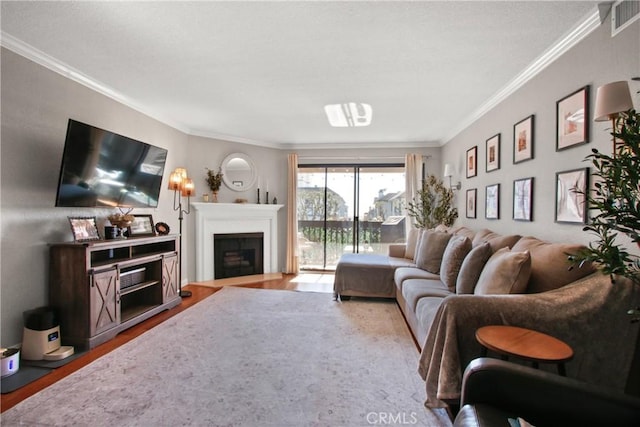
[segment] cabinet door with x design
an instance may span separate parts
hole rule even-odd
[[[113,268],[106,270],[97,272],[93,272],[90,276],[90,335],[93,336],[110,329],[118,325],[120,321],[119,299],[118,273],[117,268]]]

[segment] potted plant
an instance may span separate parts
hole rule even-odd
[[[453,195],[453,190],[444,186],[442,182],[432,174],[422,181],[422,186],[413,202],[410,202],[408,208],[408,215],[415,219],[415,226],[418,228],[434,228],[439,225],[451,226],[454,222],[458,215],[457,209],[452,207]]]
[[[629,279],[636,285],[640,285],[640,257],[629,252],[633,244],[640,246],[640,114],[633,109],[621,114],[616,121],[612,135],[619,143],[611,157],[595,149],[584,159],[590,161],[595,169],[593,176],[597,177],[594,192],[585,194],[588,210],[595,213],[583,230],[596,234],[596,239],[581,251],[568,257],[575,266],[590,262],[615,282],[617,276]],[[640,309],[629,310],[635,321],[640,319]],[[624,235],[631,241],[620,242]]]
[[[206,181],[212,193],[212,201],[217,203],[217,195],[221,186],[222,180],[223,175],[220,167],[217,173],[207,167],[207,176]]]

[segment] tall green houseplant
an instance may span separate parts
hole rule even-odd
[[[580,252],[568,258],[576,265],[581,265],[586,262],[591,262],[615,283],[616,276],[629,279],[636,285],[640,285],[640,257],[630,252],[629,242],[620,242],[619,235],[626,235],[633,244],[640,246],[640,114],[631,109],[617,118],[612,135],[620,144],[616,146],[614,154],[610,156],[593,149],[591,154],[586,158],[596,170],[593,174],[597,179],[593,193],[586,192],[587,208],[594,213],[589,223],[583,230],[595,233],[596,239]],[[628,311],[635,321],[640,320],[640,307]]]
[[[417,196],[408,206],[408,215],[415,219],[415,227],[430,229],[442,224],[449,226],[453,225],[454,221],[458,216],[458,212],[456,208],[452,206],[453,198],[453,191],[443,185],[443,183],[433,175],[429,175],[426,179],[423,180],[421,189],[418,191]]]
[[[589,224],[582,230],[591,232],[596,235],[596,240],[590,243],[586,249],[569,258],[575,263],[593,262],[602,272],[611,276],[613,282],[616,276],[625,277],[640,285],[640,257],[629,252],[629,247],[619,240],[620,235],[626,235],[632,243],[640,246],[640,114],[631,109],[618,118],[612,135],[619,142],[612,156],[602,153],[595,149],[586,159],[591,162],[596,171],[592,175],[596,177],[595,189],[592,193],[586,192],[587,207],[593,214]]]

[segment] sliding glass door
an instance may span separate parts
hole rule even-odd
[[[390,243],[405,241],[404,166],[400,164],[395,165],[299,166],[298,179],[298,251],[301,269],[326,270],[334,270],[338,260],[343,253],[377,253],[386,254]]]

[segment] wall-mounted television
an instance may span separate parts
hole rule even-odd
[[[157,207],[168,150],[70,119],[68,124],[56,199],[56,207]]]

